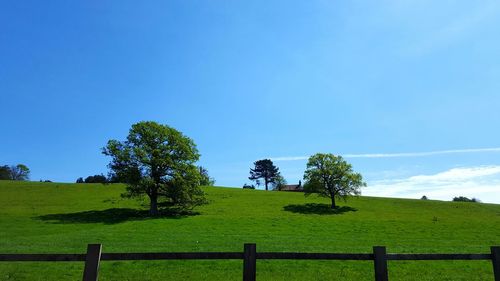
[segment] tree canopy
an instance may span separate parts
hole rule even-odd
[[[112,177],[119,181],[127,184],[126,196],[140,196],[146,194],[150,200],[150,215],[158,215],[158,200],[163,199],[171,205],[184,208],[188,208],[205,202],[203,191],[199,188],[200,180],[200,173],[194,164],[199,158],[199,154],[195,144],[192,140],[173,128],[150,121],[135,123],[130,130],[126,141],[110,140],[103,150],[104,154],[113,158],[108,166],[111,170]]]
[[[30,171],[28,167],[26,165],[22,164],[18,164],[9,167],[8,165],[0,166],[0,180],[19,180],[23,181],[25,180],[29,180]]]
[[[336,208],[335,198],[346,200],[349,195],[359,195],[361,186],[362,187],[367,185],[363,182],[361,174],[353,172],[351,165],[344,160],[341,156],[336,156],[332,154],[325,154],[319,153],[312,156],[308,160],[307,167],[304,176],[305,183],[304,186],[305,195],[316,193],[321,196],[331,198],[331,209]]]
[[[280,175],[279,170],[273,163],[270,159],[257,160],[259,161],[254,162],[254,168],[250,170],[250,175],[249,180],[255,180],[258,186],[260,184],[259,179],[264,179],[265,190],[268,190],[268,185],[275,182]]]

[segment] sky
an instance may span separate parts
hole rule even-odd
[[[108,172],[109,159],[100,152],[109,139],[124,140],[131,125],[140,121],[151,120],[174,127],[193,139],[201,154],[199,164],[205,166],[218,185],[240,187],[248,181],[249,169],[257,159],[272,158],[289,184],[296,183],[302,178],[308,156],[318,152],[343,155],[364,178],[368,185],[361,194],[376,196],[450,200],[456,196],[476,197],[485,202],[500,203],[500,5],[497,1],[252,1],[0,1],[0,131],[0,165],[23,163],[31,169],[31,179],[73,182],[80,177]]]

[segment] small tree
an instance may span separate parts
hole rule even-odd
[[[421,200],[428,200],[428,197],[425,195],[424,194],[421,198]]]
[[[18,164],[18,165],[10,167],[11,179],[14,180],[18,180],[22,181],[29,180],[29,176],[30,172],[29,168],[25,165],[23,164]]]
[[[215,183],[215,179],[209,176],[208,171],[207,169],[201,166],[198,166],[198,169],[201,177],[200,184],[202,186],[213,186]]]
[[[268,186],[270,183],[274,183],[278,177],[280,175],[279,170],[273,163],[270,159],[262,159],[264,160],[259,160],[255,162],[254,163],[254,169],[250,169],[250,175],[249,179],[257,182],[259,181],[257,180],[262,178],[264,180],[265,190],[268,190]]]
[[[287,184],[287,182],[284,177],[280,174],[276,179],[274,183],[273,184],[273,190],[276,190],[281,191],[283,187]]]
[[[199,154],[193,141],[173,128],[153,122],[140,122],[132,126],[126,141],[122,142],[111,139],[103,150],[104,154],[113,157],[109,167],[112,171],[112,175],[116,180],[127,184],[126,196],[140,196],[144,194],[150,198],[150,215],[158,215],[158,200],[160,196],[172,204],[184,208],[191,207],[205,202],[203,191],[199,188],[200,180],[200,175],[194,163],[199,159]]]
[[[337,208],[335,200],[337,197],[341,199],[346,200],[349,195],[359,195],[361,186],[362,187],[367,185],[363,182],[361,174],[353,172],[352,166],[348,163],[340,156],[336,156],[332,154],[326,154],[318,153],[309,158],[304,176],[305,183],[304,186],[305,195],[309,195],[313,193],[317,193],[321,196],[331,198],[331,209]]]
[[[82,177],[79,177],[76,181],[76,183],[84,183],[84,181]]]

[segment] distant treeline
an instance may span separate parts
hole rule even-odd
[[[454,202],[468,202],[477,203],[481,203],[481,201],[479,199],[475,198],[470,199],[470,198],[463,196],[457,196],[459,197],[455,197],[451,200]],[[427,196],[423,195],[421,199],[424,200],[429,200]]]

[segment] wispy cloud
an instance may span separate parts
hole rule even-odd
[[[368,187],[363,191],[364,195],[391,197],[418,198],[424,195],[432,199],[449,200],[456,196],[476,197],[485,202],[500,203],[500,166],[478,166],[476,167],[469,167],[455,168],[439,173],[428,175],[421,175],[413,176],[401,179],[374,181],[368,183]]]
[[[500,147],[495,147],[493,148],[479,148],[465,149],[445,150],[422,152],[414,152],[392,153],[380,153],[358,154],[345,154],[341,156],[348,158],[384,158],[407,157],[420,157],[429,156],[450,154],[473,153],[499,152],[500,152]],[[276,161],[288,161],[307,160],[309,156],[287,156],[285,157],[271,157],[271,160]]]
[[[415,41],[411,43],[408,49],[409,53],[416,54],[423,54],[447,47],[474,34],[479,28],[489,23],[489,20],[498,16],[500,10],[500,6],[497,1],[483,1],[483,2],[472,5],[472,8],[467,10],[467,12],[462,14],[453,14],[454,16],[450,19],[444,16],[434,24],[431,25],[433,29],[428,29],[423,32],[424,36],[420,38],[416,37]],[[436,5],[432,1],[429,5]]]

